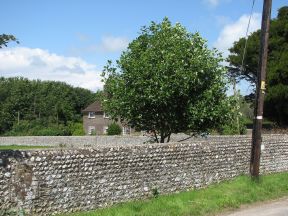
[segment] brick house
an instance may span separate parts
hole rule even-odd
[[[103,135],[107,133],[108,125],[114,122],[109,118],[109,116],[103,110],[100,102],[99,101],[95,101],[95,102],[91,104],[83,110],[82,109],[83,119],[83,125],[86,135],[91,135],[95,133],[98,135]],[[122,125],[121,123],[118,123],[122,129],[122,134],[124,135],[128,135],[132,132],[131,127]]]

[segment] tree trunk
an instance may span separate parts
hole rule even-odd
[[[167,141],[167,143],[171,141],[170,140],[171,133],[169,133]]]
[[[165,141],[166,136],[165,135],[163,131],[160,131],[160,143],[164,143]]]
[[[160,134],[161,136],[160,143],[165,143],[165,139],[167,138],[167,142],[166,140],[167,144],[170,140],[171,132],[166,133],[162,132]]]
[[[155,140],[158,144],[159,142],[156,131],[154,129],[153,133],[154,133]]]

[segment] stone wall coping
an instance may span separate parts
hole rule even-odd
[[[183,146],[187,145],[188,146],[196,146],[203,147],[203,149],[213,147],[218,147],[222,145],[226,146],[228,142],[229,143],[236,143],[238,144],[250,142],[253,140],[250,138],[241,140],[242,139],[229,140],[193,140],[189,140],[181,142],[158,143],[134,144],[112,144],[102,145],[102,144],[90,146],[66,147],[62,148],[60,147],[32,149],[19,149],[19,151],[24,152],[58,152],[56,153],[63,152],[78,152],[76,151],[85,152],[91,152],[89,153],[95,152],[99,149],[106,149],[110,151],[118,150],[122,149],[145,148],[149,149],[150,148],[166,148]],[[270,143],[277,143],[280,141],[283,143],[288,143],[287,135],[279,137],[269,136],[269,139],[263,139],[262,144]]]

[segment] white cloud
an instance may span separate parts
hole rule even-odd
[[[210,7],[214,8],[215,7],[219,5],[221,4],[219,3],[228,3],[232,1],[230,0],[202,0],[202,2]]]
[[[124,50],[128,46],[129,42],[129,40],[127,38],[123,37],[106,36],[102,38],[100,46],[101,50],[107,52],[115,52]]]
[[[246,14],[241,16],[238,20],[232,23],[225,25],[220,34],[218,38],[214,44],[214,48],[215,47],[222,52],[223,52],[224,56],[227,56],[229,53],[228,49],[233,46],[233,42],[237,41],[240,37],[245,37],[247,27],[249,19],[249,15],[246,15]],[[253,32],[259,29],[261,25],[261,15],[258,13],[253,13],[251,20],[249,29],[249,33]]]
[[[114,36],[103,36],[99,42],[100,43],[92,43],[90,39],[92,37],[87,35],[81,34],[80,33],[76,35],[81,42],[86,42],[85,46],[71,47],[70,48],[69,52],[73,55],[79,55],[83,54],[99,52],[102,53],[115,53],[120,52],[124,50],[128,47],[129,42],[128,38],[119,36],[120,37]],[[88,44],[87,46],[87,42],[89,42]]]
[[[14,48],[5,48],[0,50],[0,76],[8,77],[19,76],[25,77],[31,79],[50,80],[61,81],[66,82],[74,86],[82,87],[87,89],[94,90],[102,88],[103,84],[101,82],[100,71],[97,70],[95,65],[89,64],[80,58],[70,57],[61,56],[38,48],[34,49],[25,47],[18,47]]]
[[[223,26],[231,23],[231,18],[226,16],[218,15],[219,16],[215,16],[216,24],[217,24],[222,27]]]
[[[76,35],[77,39],[81,41],[81,42],[85,42],[90,40],[91,38],[92,37],[88,35],[80,32],[76,33]]]
[[[220,0],[204,0],[204,2],[211,6],[215,7],[216,6],[219,4]]]

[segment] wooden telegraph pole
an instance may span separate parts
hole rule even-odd
[[[271,12],[272,0],[264,0],[262,16],[261,36],[260,45],[260,53],[258,71],[257,75],[256,98],[254,114],[254,120],[252,138],[251,160],[250,165],[250,173],[253,178],[259,179],[260,154],[261,152],[261,143],[262,139],[261,134],[263,115],[263,109],[265,89],[266,69],[267,64],[268,46],[269,31],[270,23]]]

